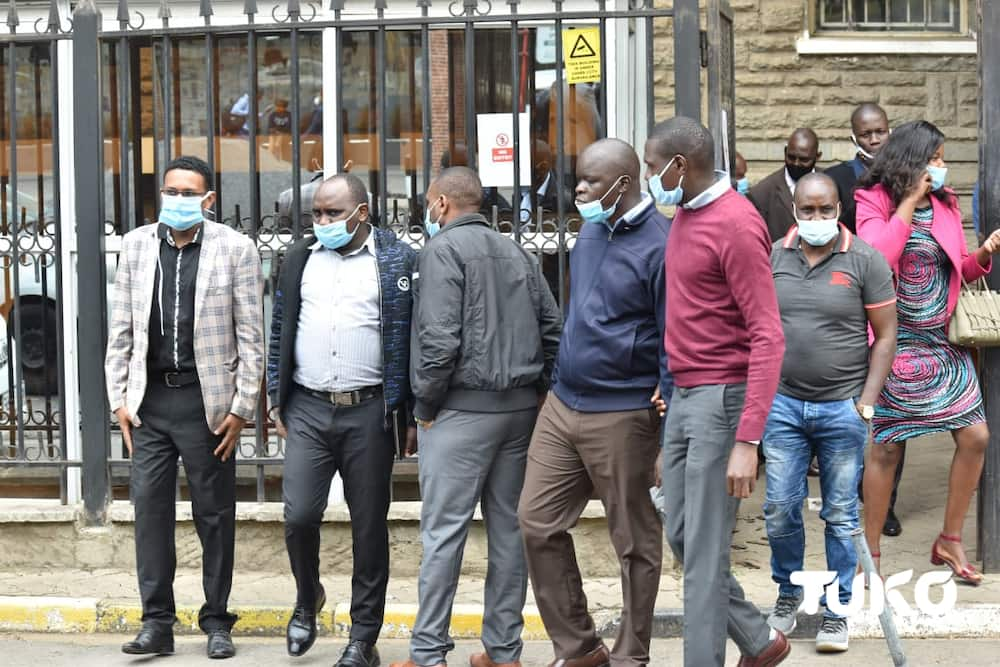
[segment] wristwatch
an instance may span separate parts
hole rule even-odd
[[[874,416],[874,406],[856,403],[856,408],[859,414],[863,420],[867,422],[871,422]]]

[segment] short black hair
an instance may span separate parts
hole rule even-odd
[[[204,160],[194,156],[180,156],[169,162],[164,172],[164,178],[169,171],[180,170],[184,170],[198,173],[202,176],[206,190],[206,192],[214,190],[214,176],[210,167]]]
[[[447,196],[460,210],[476,211],[480,209],[482,202],[482,186],[480,178],[475,171],[467,167],[461,166],[444,169],[434,181],[438,194]]]
[[[852,132],[855,124],[859,120],[861,116],[867,113],[872,113],[881,115],[888,123],[888,117],[886,112],[881,106],[874,102],[864,102],[855,108],[851,115]]]
[[[353,204],[356,206],[369,203],[368,191],[362,180],[356,175],[349,173],[338,173],[325,180],[326,183],[343,182],[347,188]]]
[[[676,154],[682,155],[694,166],[703,169],[713,169],[715,162],[715,153],[714,140],[709,130],[696,120],[681,115],[656,123],[649,137],[653,148],[661,158],[667,159]]]

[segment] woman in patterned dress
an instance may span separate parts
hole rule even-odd
[[[944,135],[932,124],[921,120],[898,127],[875,159],[856,192],[858,235],[883,253],[893,270],[897,286],[898,332],[897,356],[876,408],[872,424],[873,442],[864,473],[865,527],[869,548],[876,559],[880,556],[879,540],[888,509],[894,474],[906,440],[933,433],[950,431],[956,446],[950,474],[943,529],[931,548],[931,563],[950,566],[958,580],[977,586],[983,577],[968,560],[961,542],[964,519],[982,470],[989,435],[980,390],[969,350],[949,344],[946,331],[963,280],[974,281],[991,271],[991,257],[1000,247],[1000,233],[993,233],[978,250],[968,253],[957,197],[945,186]]]

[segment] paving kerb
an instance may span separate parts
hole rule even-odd
[[[45,569],[24,567],[0,572],[0,612],[0,630],[59,632],[131,632],[138,626],[140,615],[134,573],[126,569]],[[935,436],[911,442],[897,509],[903,522],[903,536],[882,539],[882,569],[886,575],[913,568],[913,580],[898,590],[913,605],[913,584],[923,572],[933,569],[928,560],[930,545],[940,530],[952,447],[948,436]],[[281,544],[267,571],[236,571],[231,604],[241,617],[237,630],[244,634],[283,634],[295,590]],[[909,637],[1000,637],[1000,576],[988,574],[983,587],[959,587],[958,609],[944,617],[895,618],[902,634]],[[775,586],[770,579],[768,548],[762,512],[763,484],[742,507],[732,550],[732,565],[749,598],[766,610],[774,602]],[[682,580],[667,551],[658,596],[655,636],[678,637],[682,623]],[[407,637],[415,617],[416,578],[391,576],[387,603],[385,636]],[[613,633],[620,615],[621,595],[619,580],[606,577],[586,577],[586,594],[602,632]],[[480,577],[463,576],[456,596],[455,637],[477,636],[481,621],[483,581]],[[350,576],[329,576],[324,572],[323,581],[335,606],[326,610],[321,620],[324,633],[341,636],[349,629]],[[178,632],[196,632],[196,614],[202,598],[200,571],[182,567],[175,583],[180,619]],[[822,525],[815,510],[806,510],[807,539],[806,568],[815,570],[824,569]],[[275,521],[275,506],[241,506],[242,526],[254,521]],[[10,503],[0,503],[0,524],[24,521],[34,503],[21,502],[16,510]],[[852,637],[880,636],[877,620],[863,616],[852,621]],[[526,637],[545,637],[530,591],[526,616]],[[38,513],[38,523],[63,521],[76,510],[53,505]],[[820,618],[800,617],[799,637],[814,635]],[[394,571],[400,571],[399,557],[419,562],[419,545],[410,551],[394,552]],[[112,509],[113,520],[129,521],[131,509],[118,503]],[[402,517],[418,516],[418,507],[403,503],[392,510]],[[966,528],[967,547],[974,548],[974,502]],[[326,520],[347,520],[343,508],[331,508]],[[595,553],[580,553],[580,559],[606,558],[604,548]],[[819,497],[817,480],[810,479],[810,497]],[[179,517],[184,518],[184,506],[179,504]],[[127,523],[114,530],[131,530]]]

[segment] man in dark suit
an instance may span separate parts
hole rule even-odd
[[[785,147],[784,154],[784,166],[761,181],[750,189],[748,197],[765,221],[772,241],[782,238],[795,223],[793,211],[792,199],[797,181],[805,175],[815,171],[815,166],[822,154],[819,150],[818,138],[813,130],[806,128],[799,128],[792,133]]]
[[[370,224],[367,189],[355,175],[339,174],[321,183],[312,204],[313,234],[295,244],[287,255],[275,296],[267,368],[267,388],[278,433],[286,438],[283,491],[286,545],[297,587],[296,605],[286,633],[288,654],[301,657],[316,639],[316,616],[326,601],[319,570],[320,527],[333,475],[340,472],[352,521],[353,564],[350,641],[336,667],[374,667],[380,663],[375,646],[382,626],[389,566],[387,518],[394,453],[391,423],[395,411],[405,408],[411,396],[408,372],[412,299],[410,290],[417,254],[390,231],[376,229]],[[406,434],[412,449],[416,439],[415,427]]]
[[[837,184],[842,210],[840,219],[851,232],[855,234],[855,211],[854,190],[859,179],[870,165],[876,155],[887,142],[890,134],[889,123],[886,113],[878,104],[867,102],[857,107],[851,115],[852,142],[857,150],[856,155],[853,159],[842,162],[825,171]]]

